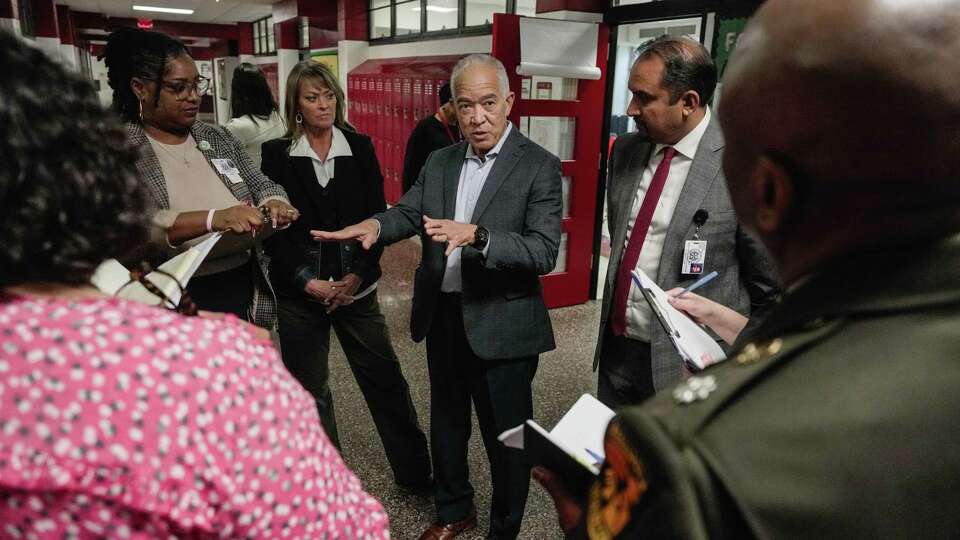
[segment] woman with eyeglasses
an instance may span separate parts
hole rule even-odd
[[[222,232],[226,235],[250,235],[252,239],[268,215],[275,227],[284,227],[300,215],[290,204],[285,191],[262,174],[252,162],[240,143],[225,129],[197,121],[201,95],[207,90],[210,81],[199,75],[194,61],[182,43],[161,33],[121,27],[109,36],[104,55],[113,96],[113,107],[126,122],[129,140],[141,150],[138,170],[152,197],[154,231],[152,244],[166,258],[205,239],[212,232]],[[205,261],[186,288],[200,309],[230,313],[266,328],[275,326],[275,301],[268,279],[267,261],[257,243],[239,244],[243,247]]]
[[[374,539],[389,539],[387,514],[346,466],[319,425],[311,397],[284,368],[270,342],[258,336],[251,325],[228,315],[219,320],[185,316],[141,303],[105,296],[89,284],[102,259],[120,256],[147,240],[150,198],[137,170],[139,151],[129,143],[123,126],[102,107],[89,81],[67,71],[41,51],[0,28],[0,63],[7,71],[0,79],[0,230],[4,230],[0,261],[0,537],[7,538]]]
[[[295,65],[287,79],[285,108],[288,128],[285,137],[264,143],[262,169],[268,176],[286,188],[293,202],[304,211],[301,220],[266,241],[272,258],[271,273],[279,299],[278,327],[283,361],[315,399],[323,426],[334,444],[339,443],[328,369],[331,327],[335,333],[370,410],[398,485],[422,493],[431,487],[431,468],[426,438],[419,425],[407,382],[391,343],[385,319],[380,310],[377,292],[382,246],[366,251],[355,242],[316,243],[308,232],[313,228],[336,230],[367,218],[386,209],[382,176],[370,137],[357,133],[345,120],[344,94],[333,72],[324,65],[307,59]]]

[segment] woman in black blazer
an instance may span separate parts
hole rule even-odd
[[[271,260],[270,274],[278,297],[279,335],[283,360],[288,369],[315,398],[324,429],[339,449],[339,444],[329,379],[328,360],[330,327],[334,329],[374,419],[397,483],[419,491],[431,485],[429,455],[426,443],[378,303],[376,285],[381,273],[379,262],[382,246],[366,251],[355,242],[316,243],[309,234],[310,229],[337,230],[385,210],[383,179],[370,137],[356,133],[344,119],[343,92],[331,70],[319,63],[304,61],[295,66],[287,80],[286,109],[288,130],[285,136],[262,144],[262,171],[274,181],[284,187],[292,203],[302,210],[298,221],[266,242]]]

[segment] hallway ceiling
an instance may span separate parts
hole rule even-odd
[[[136,18],[184,22],[228,24],[239,22],[249,22],[271,15],[271,5],[277,0],[107,0],[61,0],[60,2],[75,11],[98,13],[113,17]],[[143,5],[157,7],[192,9],[194,13],[189,15],[136,11],[132,9],[132,5]]]

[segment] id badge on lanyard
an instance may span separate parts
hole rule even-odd
[[[707,251],[707,241],[701,240],[699,234],[702,227],[706,222],[709,216],[706,210],[700,209],[694,214],[695,231],[692,240],[685,241],[681,269],[681,274],[688,275],[701,275],[704,270]]]

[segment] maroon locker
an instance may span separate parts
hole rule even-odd
[[[386,163],[385,155],[386,143],[385,145],[384,114],[384,81],[381,75],[377,74],[374,83],[374,91],[373,95],[374,113],[371,119],[373,124],[371,129],[376,133],[379,143],[377,148],[379,157],[382,164]]]
[[[378,113],[375,120],[381,140],[381,165],[385,170],[385,177],[389,179],[391,170],[391,164],[390,159],[391,151],[389,127],[389,83],[387,78],[382,74],[378,74],[377,89],[378,95],[377,99],[378,109]]]
[[[402,196],[402,182],[403,160],[409,134],[419,120],[435,112],[437,103],[437,89],[448,76],[459,56],[424,57],[369,60],[349,72],[348,79],[354,81],[349,88],[351,102],[351,122],[361,132],[371,137],[384,177],[384,194],[389,203],[395,203]]]
[[[391,86],[390,103],[390,115],[389,119],[390,129],[391,163],[391,174],[394,184],[394,203],[396,200],[396,181],[398,166],[398,158],[396,150],[396,146],[397,142],[400,137],[400,117],[399,112],[400,90],[399,78],[391,77],[390,82]]]
[[[356,101],[355,103],[356,94],[353,90],[353,78],[348,75],[346,88],[344,89],[346,98],[347,100],[345,113],[347,117],[347,121],[356,117],[355,112]]]
[[[437,90],[432,77],[425,79],[424,86],[424,91],[422,101],[423,117],[427,116],[436,111],[436,105],[437,97],[436,99]]]
[[[397,137],[396,120],[396,112],[395,103],[398,97],[395,86],[395,80],[393,77],[389,77],[386,81],[386,86],[388,89],[388,99],[386,105],[386,111],[388,134],[388,139],[391,144],[395,142]],[[391,163],[391,167],[393,167],[394,163]]]
[[[359,79],[360,94],[361,98],[360,107],[360,115],[358,128],[364,133],[371,136],[369,122],[369,103],[368,82],[366,76],[360,76]]]
[[[415,75],[413,80],[412,103],[414,122],[417,122],[424,117],[422,106],[423,82],[421,78]]]
[[[394,143],[394,154],[397,165],[395,169],[395,177],[396,201],[399,201],[403,194],[403,161],[405,154],[405,141],[404,141]]]
[[[361,76],[359,82],[361,90],[361,115],[360,117],[363,128],[362,129],[364,133],[369,134],[370,130],[369,108],[370,100],[368,85],[368,78],[365,76]]]
[[[402,138],[405,146],[411,131],[416,124],[413,118],[412,101],[412,79],[408,76],[402,80],[402,107],[403,129]]]
[[[396,169],[394,166],[394,151],[395,143],[392,141],[388,141],[385,146],[386,160],[390,165],[386,174],[385,173],[386,189],[386,193],[388,193],[387,202],[392,205],[396,203],[398,199],[397,194],[396,173]]]
[[[384,84],[385,91],[384,114],[385,139],[390,147],[390,157],[392,158],[392,145],[395,137],[393,121],[394,117],[393,112],[393,105],[394,95],[392,87],[392,77],[385,75]],[[392,171],[393,163],[391,160],[389,165]]]
[[[404,141],[403,136],[402,97],[402,90],[401,79],[398,77],[393,77],[393,92],[392,97],[393,115],[392,119],[393,129],[393,143],[394,147],[393,158],[393,167],[395,180],[402,177],[403,157],[403,150],[398,151],[398,146]],[[397,197],[402,191],[402,181],[398,186]]]

